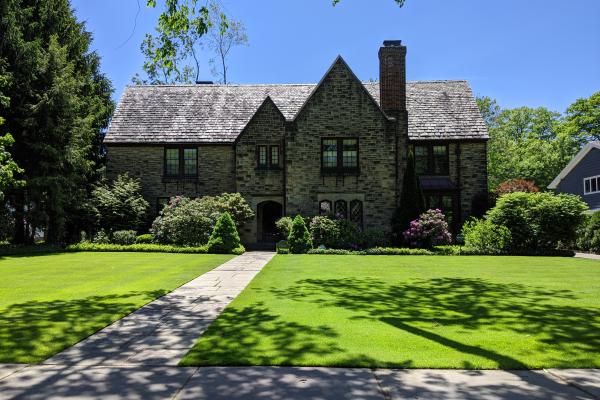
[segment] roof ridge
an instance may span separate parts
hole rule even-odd
[[[233,87],[270,86],[313,86],[317,83],[261,83],[259,84],[247,83],[245,84],[159,84],[151,85],[153,84],[137,85],[136,84],[130,85],[126,85],[127,88],[144,88],[167,87]]]

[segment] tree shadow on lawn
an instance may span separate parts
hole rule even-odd
[[[144,304],[167,293],[166,289],[165,290],[139,291],[69,300],[35,301],[13,304],[0,310],[0,362],[33,362],[40,361],[76,343],[117,320],[139,308]]]
[[[325,325],[317,326],[291,322],[269,311],[263,302],[258,302],[253,305],[241,308],[231,307],[226,308],[216,321],[212,324],[179,365],[209,366],[279,365],[283,366],[300,365],[311,365],[310,358],[317,356],[340,355],[339,364],[372,365],[374,360],[365,355],[350,358],[342,356],[346,352],[335,343],[338,335],[334,329]],[[405,366],[409,366],[411,361],[406,361]]]
[[[597,353],[600,349],[600,308],[550,304],[554,300],[577,300],[577,294],[569,290],[556,290],[515,283],[507,284],[491,282],[483,279],[453,278],[445,277],[427,280],[417,279],[403,283],[391,284],[379,279],[369,278],[307,279],[297,281],[294,286],[283,289],[271,289],[278,297],[303,302],[317,303],[322,307],[338,307],[355,312],[354,319],[381,321],[404,331],[427,339],[465,354],[482,357],[494,362],[500,369],[522,369],[528,366],[512,355],[500,354],[492,349],[458,342],[455,338],[445,337],[435,332],[438,327],[455,327],[467,332],[485,328],[492,335],[496,332],[516,332],[515,340],[525,337],[536,340],[530,351],[557,350],[563,355],[560,359],[545,360],[559,367],[577,366],[598,367]],[[466,360],[462,365],[466,368],[474,368]]]

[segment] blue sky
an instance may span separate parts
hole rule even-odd
[[[503,107],[544,106],[561,112],[577,98],[587,97],[600,89],[600,0],[513,0],[493,1],[471,0],[407,0],[403,8],[397,7],[393,0],[344,0],[334,8],[329,0],[221,0],[229,15],[246,23],[250,46],[233,49],[230,59],[230,80],[235,83],[305,83],[318,81],[338,54],[342,55],[360,79],[378,78],[377,50],[384,39],[401,39],[408,48],[407,73],[409,80],[447,79],[467,79],[475,93],[495,97]],[[88,22],[87,26],[94,36],[94,47],[102,57],[102,69],[114,83],[116,100],[136,72],[140,72],[144,60],[138,48],[144,34],[153,31],[161,7],[146,9],[146,0],[139,0],[140,8],[138,17],[138,0],[71,0],[79,18]],[[202,79],[213,80],[205,61]]]

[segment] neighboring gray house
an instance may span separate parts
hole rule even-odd
[[[556,190],[559,193],[569,193],[579,195],[588,205],[592,211],[600,210],[600,141],[595,141],[587,144],[569,163],[551,183],[547,188]]]
[[[406,81],[406,47],[399,41],[386,41],[379,50],[380,82],[360,82],[342,57],[338,57],[318,84],[214,85],[210,84],[146,86],[127,86],[118,105],[104,141],[107,151],[107,174],[110,180],[123,172],[140,179],[144,196],[157,212],[170,197],[180,195],[195,197],[231,192],[241,192],[256,214],[256,218],[241,229],[240,233],[245,244],[274,241],[277,235],[275,221],[283,215],[313,215],[334,213],[365,228],[389,231],[393,214],[399,203],[408,150],[413,149],[427,205],[444,211],[455,231],[469,215],[479,213],[480,198],[487,198],[487,129],[468,83],[464,81]]]

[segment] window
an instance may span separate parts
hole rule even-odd
[[[267,146],[261,145],[262,146],[258,146],[257,155],[258,153],[258,167],[261,168],[267,168],[268,164],[268,159]]]
[[[325,139],[322,142],[323,153],[323,157],[322,161],[324,169],[336,169],[338,165],[337,162],[337,140]]]
[[[279,168],[280,164],[279,157],[279,146],[270,146],[271,153],[270,151],[270,166],[273,168]]]
[[[428,150],[427,146],[414,146],[415,168],[417,175],[425,174],[428,169]]]
[[[347,219],[348,216],[347,203],[345,200],[337,200],[335,203],[335,214],[337,218],[343,219]]]
[[[169,176],[175,176],[179,175],[179,148],[168,148],[165,153],[166,163],[165,173]]]
[[[195,147],[170,147],[165,149],[165,158],[164,172],[165,176],[174,178],[177,177],[197,177],[198,161],[198,149]]]
[[[360,227],[362,228],[363,220],[363,205],[362,201],[358,200],[352,200],[350,203],[350,221],[356,224]]]
[[[454,217],[454,196],[451,194],[425,194],[425,200],[427,209],[439,209],[443,212],[450,227],[453,227]]]
[[[415,159],[415,168],[417,175],[448,175],[449,171],[448,145],[413,145],[413,151]]]
[[[183,166],[185,176],[197,176],[197,148],[183,148],[184,158],[183,156],[184,162],[184,168]]]
[[[280,165],[280,149],[278,145],[270,145],[272,146],[264,145],[259,145],[256,152],[257,156],[257,169],[279,169]]]
[[[358,171],[359,163],[358,139],[354,138],[338,138],[336,139],[322,139],[322,170],[329,172],[354,172]]]
[[[600,176],[593,176],[595,177],[584,178],[584,194],[587,195],[596,193],[600,193]]]
[[[332,205],[331,201],[327,200],[322,200],[319,205],[319,214],[322,215],[328,215],[332,213]]]

